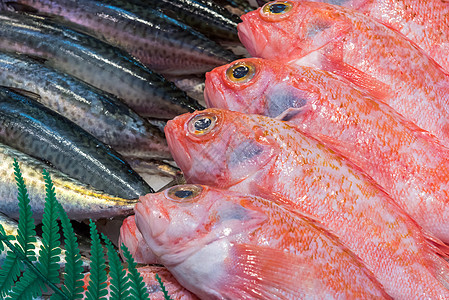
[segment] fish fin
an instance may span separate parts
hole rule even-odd
[[[392,93],[389,85],[382,82],[362,71],[348,64],[344,63],[341,59],[333,57],[327,57],[326,61],[323,62],[322,67],[326,70],[331,72],[341,77],[342,77],[360,87],[370,95],[378,99],[385,99],[389,97]]]
[[[303,110],[303,108],[289,108],[276,117],[274,118],[278,120],[287,122],[295,118],[296,115],[300,114]]]
[[[38,102],[40,102],[41,98],[42,97],[38,94],[25,90],[19,88],[4,86],[2,86],[0,87],[4,87],[16,93],[21,95],[32,99]]]
[[[443,257],[436,255],[435,255],[430,259],[431,263],[431,270],[433,273],[435,277],[442,285],[448,289],[449,289],[449,262],[445,259],[449,258],[447,256]]]
[[[242,244],[236,244],[232,247],[227,265],[233,283],[223,282],[226,286],[224,298],[233,299],[252,299],[259,298],[263,299],[274,298],[295,298],[303,294],[311,293],[313,291],[323,290],[323,284],[318,276],[319,270],[310,265],[309,259],[298,256],[276,249],[256,245]],[[302,290],[305,286],[307,291]],[[297,284],[300,280],[301,285]]]

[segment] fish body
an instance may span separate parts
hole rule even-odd
[[[235,41],[238,41],[237,28],[237,24],[241,22],[240,18],[214,2],[209,0],[182,0],[170,1],[172,0],[154,1],[133,0],[130,2],[143,7],[148,7],[148,5],[155,9],[159,10],[173,18],[194,28],[209,37],[217,39],[217,38]]]
[[[33,217],[38,223],[42,220],[46,195],[45,188],[45,182],[42,175],[43,169],[47,170],[52,180],[55,190],[56,196],[59,202],[63,207],[70,219],[79,221],[87,219],[111,218],[117,216],[125,216],[130,214],[137,200],[128,200],[112,196],[89,187],[85,184],[71,178],[52,167],[34,158],[8,146],[0,144],[0,196],[2,200],[0,203],[0,211],[11,218],[18,219],[19,215],[17,183],[16,182],[13,170],[13,163],[15,158],[18,163],[25,182],[30,200],[30,205],[33,212]]]
[[[293,209],[314,217],[331,231],[353,252],[359,257],[384,287],[386,292],[395,299],[418,299],[423,297],[444,298],[449,296],[449,291],[445,286],[449,270],[446,261],[435,254],[433,244],[429,244],[423,231],[383,190],[361,171],[350,164],[345,159],[310,137],[284,122],[263,116],[213,109],[180,116],[168,122],[165,129],[168,143],[177,164],[182,170],[187,181],[219,187],[276,200],[285,199],[284,203]],[[137,217],[136,224],[144,236]]]
[[[187,26],[148,6],[144,8],[125,1],[116,0],[106,1],[79,0],[75,2],[70,0],[49,0],[35,1],[19,0],[18,3],[30,6],[38,11],[63,20],[71,24],[75,24],[77,29],[85,32],[115,46],[125,50],[153,71],[166,74],[188,74],[203,73],[217,66],[231,61],[236,58],[230,51],[226,50],[211,40]]]
[[[112,95],[99,90],[75,78],[48,67],[24,56],[0,53],[0,85],[30,92],[37,95],[37,101],[64,116],[81,127],[104,143],[109,145],[125,157],[138,158],[142,159],[171,158],[165,138],[159,129],[149,123]]]
[[[184,185],[173,187],[157,194],[141,197],[135,208],[136,223],[144,238],[154,253],[180,283],[202,299],[350,299],[364,298],[371,299],[389,298],[372,275],[354,255],[339,243],[337,239],[314,221],[302,215],[293,213],[270,201],[257,197],[196,185]]]
[[[438,0],[403,0],[399,1],[389,0],[357,0],[339,1],[330,0],[321,2],[336,4],[361,12],[387,25],[400,32],[415,43],[446,70],[449,70],[449,60],[447,56],[449,49],[449,34],[446,29],[449,25],[449,5],[447,2]]]
[[[121,50],[87,35],[74,31],[65,27],[48,22],[41,18],[4,11],[0,15],[0,29],[2,36],[0,43],[0,50],[7,52],[20,52],[45,60],[47,65],[78,78],[100,89],[110,93],[121,99],[131,108],[143,116],[162,118],[171,118],[179,114],[201,108],[196,101],[190,98],[160,75],[151,71],[126,53]]]
[[[271,59],[285,59],[294,65],[312,66],[331,72],[347,79],[377,96],[406,118],[433,134],[445,145],[449,145],[448,100],[448,77],[444,70],[432,59],[403,35],[384,25],[362,14],[342,7],[316,2],[288,2],[288,12],[275,14],[270,12],[270,7],[276,2],[270,2],[263,7],[242,17],[243,21],[238,27],[242,42],[253,56]],[[417,70],[426,70],[418,73]]]
[[[242,60],[215,69],[206,75],[206,97],[208,107],[213,107],[272,117],[282,117],[305,133],[319,140],[348,159],[370,176],[422,227],[445,242],[449,242],[449,205],[447,192],[449,188],[449,150],[432,136],[404,118],[387,105],[363,92],[344,79],[325,71],[309,67],[293,67],[270,60],[252,58]],[[236,79],[232,71],[240,67],[246,67],[252,70],[244,77]]]
[[[129,199],[135,199],[152,191],[151,187],[147,185],[139,175],[133,171],[120,155],[72,122],[37,102],[13,92],[5,88],[0,88],[0,142],[6,144],[32,156],[48,162],[53,166],[72,177],[88,184],[97,189],[118,197]]]

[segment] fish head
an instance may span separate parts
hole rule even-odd
[[[210,244],[222,239],[235,240],[241,238],[243,233],[255,229],[257,225],[266,220],[267,216],[255,206],[248,202],[245,197],[235,192],[217,189],[206,186],[188,184],[175,186],[158,193],[149,194],[140,198],[140,202],[135,206],[136,218],[136,223],[145,240],[163,264],[167,267],[181,264],[191,256]]]
[[[205,98],[208,107],[213,107],[232,110],[250,114],[258,114],[268,116],[274,118],[279,116],[290,108],[300,109],[320,97],[320,92],[318,87],[299,71],[294,68],[276,60],[269,60],[258,58],[248,58],[239,60],[230,64],[218,67],[206,74]],[[303,70],[305,74],[308,70]]]
[[[279,150],[278,145],[269,135],[260,123],[254,120],[254,115],[247,115],[242,113],[218,109],[208,109],[179,116],[167,123],[165,131],[169,147],[176,162],[183,172],[187,182],[203,184],[221,188],[228,188],[255,174],[273,160]]]
[[[349,26],[344,17],[335,6],[323,3],[302,1],[274,1],[268,3],[256,10],[246,14],[241,17],[243,21],[238,26],[238,33],[241,41],[251,55],[257,57],[262,57],[268,59],[299,58],[304,56],[323,47],[334,40],[340,37],[349,30]]]

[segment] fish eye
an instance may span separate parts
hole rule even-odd
[[[261,14],[267,16],[275,16],[284,15],[291,11],[293,7],[292,3],[288,1],[273,1],[275,2],[271,2],[264,5],[261,10]]]
[[[215,126],[217,119],[218,118],[214,115],[209,113],[200,113],[192,118],[188,121],[188,125],[187,127],[189,132],[195,135],[200,136],[209,133]]]
[[[233,65],[227,69],[226,73],[226,77],[231,81],[237,83],[245,83],[251,80],[254,76],[256,72],[255,66],[250,63],[244,62],[240,62]]]
[[[184,203],[189,202],[193,202],[198,195],[203,191],[202,187],[197,185],[179,185],[181,186],[176,186],[168,189],[166,192],[166,197],[175,202]]]

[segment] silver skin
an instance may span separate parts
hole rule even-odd
[[[97,189],[118,197],[129,199],[134,199],[153,191],[133,169],[123,161],[119,154],[103,143],[69,120],[35,101],[15,93],[5,88],[0,88],[0,142],[6,144],[32,156],[48,162],[53,166],[71,177],[79,180]]]
[[[126,104],[140,115],[154,117],[162,119],[170,119],[177,115],[203,108],[196,101],[190,98],[173,84],[160,75],[151,71],[126,53],[121,50],[94,38],[67,28],[44,20],[38,17],[5,11],[0,11],[0,51],[11,52],[19,52],[37,57],[44,60],[47,65],[78,78],[100,89],[110,93],[123,100]]]
[[[149,123],[112,95],[99,90],[75,78],[43,65],[33,60],[21,55],[8,54],[0,52],[0,86],[10,87],[28,91],[37,95],[36,100],[42,104],[64,116],[81,127],[104,143],[110,146],[125,157],[130,157],[134,159],[170,159],[171,157],[165,137],[159,129]]]
[[[71,26],[75,25],[76,30],[82,31],[124,50],[132,55],[149,68],[159,73],[166,74],[196,74],[208,71],[217,66],[231,62],[236,59],[232,52],[226,50],[216,43],[189,27],[148,6],[144,8],[137,6],[125,1],[113,0],[104,0],[100,1],[92,0],[42,0],[38,1],[20,0],[14,2],[31,7],[41,14],[57,18],[59,22],[67,23]]]
[[[0,203],[0,211],[9,217],[17,220],[19,216],[19,209],[17,201],[18,193],[13,170],[13,158],[17,160],[29,194],[31,208],[33,212],[33,218],[40,224],[44,210],[45,196],[45,184],[42,173],[43,169],[46,169],[50,175],[54,185],[57,198],[65,210],[69,218],[73,220],[78,220],[106,218],[129,215],[133,212],[133,208],[138,199],[128,200],[111,196],[100,191],[94,190],[87,185],[71,178],[59,171],[32,157],[3,144],[0,144],[0,196],[2,200]]]

